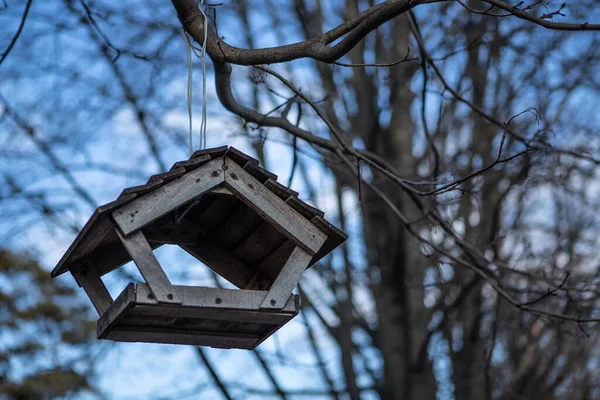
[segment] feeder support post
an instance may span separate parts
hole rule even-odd
[[[98,272],[92,262],[87,260],[84,265],[79,264],[76,268],[72,268],[71,272],[78,285],[82,287],[91,301],[94,307],[100,316],[112,305],[113,299],[102,281]]]
[[[312,256],[297,246],[293,251],[272,285],[259,308],[276,310],[284,307],[294,289],[298,284],[303,273],[309,266]]]
[[[120,232],[118,228],[115,228],[120,240],[136,265],[149,287],[157,301],[162,303],[181,304],[182,302],[181,296],[177,292],[171,283],[154,255],[150,245],[142,232],[138,231],[126,237]]]

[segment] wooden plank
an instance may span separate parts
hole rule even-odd
[[[230,216],[213,235],[217,244],[224,249],[231,249],[243,240],[251,235],[261,224],[264,220],[254,210],[242,203],[236,212]]]
[[[212,308],[184,306],[156,305],[137,305],[130,310],[130,314],[153,317],[156,316],[165,316],[175,318],[204,319],[220,321],[243,322],[261,324],[278,325],[286,323],[295,315],[295,311],[283,312],[277,312],[261,310],[244,310],[220,308]]]
[[[100,317],[109,309],[113,302],[112,298],[106,287],[102,281],[94,265],[88,261],[82,267],[70,269],[73,276],[79,285],[83,288]]]
[[[278,326],[274,326],[270,331],[268,331],[263,334],[263,338],[253,346],[250,350],[254,350],[257,347],[263,342],[284,326],[284,324]],[[290,299],[290,301],[294,302],[297,311],[294,315],[294,317],[298,314],[300,309],[301,309],[301,300],[300,295],[295,294],[294,293]]]
[[[236,196],[221,194],[214,194],[209,191],[202,196],[202,202],[198,207],[194,207],[186,216],[187,221],[202,229],[206,234],[210,234],[220,227],[239,207],[243,205],[242,201]]]
[[[245,264],[253,266],[259,263],[288,239],[268,221],[263,220],[259,227],[250,234],[232,250],[235,257],[244,261]]]
[[[313,258],[310,265],[312,265],[335,249],[347,239],[347,234],[332,224],[321,216],[316,216],[310,222],[320,230],[326,234],[328,238],[322,247]]]
[[[97,338],[100,339],[106,336],[108,328],[117,321],[119,317],[129,309],[135,305],[135,283],[130,283],[121,293],[105,313],[100,318],[97,323]]]
[[[324,234],[307,220],[240,167],[232,161],[227,163],[228,168],[225,172],[225,183],[243,200],[264,218],[270,222],[282,233],[292,240],[310,254],[313,255],[319,250],[327,238]]]
[[[124,189],[121,193],[119,197],[126,196],[126,195],[134,193],[139,196],[143,195],[155,189],[160,186],[164,183],[161,179],[155,179],[143,185],[135,186]]]
[[[157,219],[199,196],[206,191],[222,183],[224,179],[221,169],[221,160],[214,160],[201,167],[184,175],[178,179],[168,183],[148,194],[135,200],[113,213],[113,217],[121,229],[124,235],[127,236],[140,229]]]
[[[230,289],[188,286],[174,286],[175,290],[179,293],[182,299],[181,307],[197,307],[217,309],[234,309],[241,310],[260,311],[262,302],[268,293],[267,291]],[[139,283],[135,285],[136,303],[140,305],[155,305],[160,303],[155,299],[149,299],[147,295],[152,293],[148,285],[143,283]],[[281,303],[278,312],[296,312],[296,306],[292,299],[284,303]]]
[[[221,156],[226,153],[229,147],[226,145],[222,146],[216,147],[215,148],[203,149],[195,151],[192,155],[191,158],[195,158],[200,157],[205,155],[209,155],[212,159],[214,159]]]
[[[180,245],[181,248],[200,261],[209,267],[219,275],[239,288],[245,288],[251,280],[254,273],[251,268],[234,257],[228,252],[220,248],[212,242],[204,241],[194,246]]]
[[[117,232],[122,243],[151,289],[153,295],[159,302],[170,303],[182,303],[181,298],[170,282],[153,253],[152,249],[141,231],[126,237]]]
[[[258,165],[260,161],[248,155],[233,147],[229,147],[229,148],[225,154],[225,156],[229,158],[238,164],[238,165],[243,166],[247,163],[251,165]]]
[[[222,332],[206,332],[194,330],[182,330],[167,328],[141,327],[116,327],[110,329],[105,339],[126,342],[141,342],[171,344],[177,344],[201,346],[207,346],[219,348],[231,348],[250,349],[263,338],[260,335]]]
[[[207,163],[211,159],[210,155],[204,155],[193,158],[188,160],[176,162],[170,169],[173,170],[182,167],[188,172],[197,168]]]
[[[77,260],[90,253],[101,243],[107,233],[112,227],[113,223],[105,214],[127,203],[132,201],[137,197],[136,194],[129,194],[114,201],[97,208],[87,222],[51,273],[51,277],[55,277],[67,271]]]
[[[244,170],[245,170],[252,176],[260,182],[264,184],[266,181],[271,180],[276,181],[278,177],[274,174],[267,170],[259,166],[254,164],[249,163],[244,166]]]
[[[156,180],[159,180],[165,183],[172,181],[185,174],[186,172],[185,168],[181,167],[177,167],[179,168],[172,169],[169,171],[151,176],[148,181],[148,183],[150,183]]]
[[[298,193],[291,189],[272,179],[268,179],[264,184],[269,190],[285,201],[291,196],[298,197]]]
[[[324,216],[324,212],[310,205],[296,197],[289,197],[286,201],[287,205],[288,204],[302,215],[309,221],[317,215],[322,217]]]
[[[274,282],[260,307],[264,309],[281,309],[289,300],[293,290],[298,284],[303,273],[310,263],[312,256],[297,246],[292,252],[288,260]]]
[[[258,264],[255,269],[264,276],[274,281],[277,277],[293,251],[296,247],[295,243],[289,240],[287,240]]]

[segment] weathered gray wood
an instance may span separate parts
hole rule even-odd
[[[288,260],[274,282],[260,306],[263,309],[282,309],[289,300],[293,290],[298,284],[303,272],[306,270],[312,258],[312,256],[297,246],[292,252]]]
[[[321,248],[313,258],[310,265],[312,265],[329,253],[342,243],[347,239],[347,235],[342,231],[338,228],[322,217],[317,214],[310,222],[327,235],[328,238],[324,244]]]
[[[168,183],[148,194],[133,201],[112,214],[125,236],[127,236],[152,222],[158,218],[170,212],[197,197],[208,190],[222,183],[224,179],[221,169],[222,161],[218,159],[210,162],[199,168],[188,173],[173,181]]]
[[[283,327],[284,326],[283,324],[278,326],[273,326],[270,330],[263,333],[263,337],[261,340],[254,344],[254,346],[250,349],[252,350],[259,346],[259,345],[271,336],[277,331]],[[298,310],[294,316],[298,314],[301,307],[301,300],[300,295],[293,294],[289,301],[293,301],[297,310]]]
[[[243,261],[248,265],[255,266],[276,249],[284,242],[288,239],[283,234],[267,221],[263,220],[261,224],[232,250],[234,256]]]
[[[112,304],[113,300],[96,269],[92,263],[88,261],[86,264],[79,268],[75,268],[71,269],[71,273],[80,286],[82,287],[91,301],[94,307],[101,317]]]
[[[133,307],[135,303],[135,283],[130,283],[121,293],[105,313],[100,318],[97,323],[97,335],[98,339],[104,338],[109,327],[116,322],[121,315],[127,310]]]
[[[156,179],[142,185],[130,187],[123,190],[119,197],[122,197],[129,194],[135,194],[139,196],[143,195],[155,189],[163,184],[163,181],[160,179]]]
[[[253,277],[253,271],[247,265],[238,260],[229,253],[219,247],[211,242],[205,241],[194,246],[180,245],[182,249],[209,267],[219,275],[239,288],[245,288]]]
[[[268,291],[227,289],[189,286],[174,286],[175,290],[179,293],[182,299],[181,305],[187,307],[198,307],[220,309],[232,309],[260,311],[261,305]],[[147,295],[152,292],[147,284],[139,283],[135,286],[136,292],[136,303],[150,305],[160,303],[155,299],[149,299]],[[293,299],[289,299],[289,294],[285,302],[280,303],[278,311],[283,312],[295,312],[295,305]]]
[[[255,269],[265,276],[274,281],[296,247],[295,243],[289,240],[287,240],[258,264]]]
[[[113,224],[112,220],[107,214],[111,211],[125,204],[134,200],[138,195],[132,193],[120,197],[116,200],[99,207],[94,212],[67,251],[53,270],[50,276],[55,277],[67,271],[75,264],[77,260],[88,255],[91,252],[101,243],[108,232],[112,230]]]
[[[265,187],[275,194],[283,200],[287,200],[290,196],[294,196],[294,197],[298,196],[298,193],[291,189],[272,179],[269,179],[264,183]]]
[[[225,156],[231,159],[239,165],[242,166],[246,165],[247,163],[251,165],[258,165],[260,161],[248,155],[233,147],[229,147],[229,148],[225,154]]]
[[[145,328],[133,327],[120,327],[112,329],[107,335],[106,339],[124,342],[139,342],[204,346],[208,346],[218,348],[230,348],[251,349],[263,338],[259,335],[235,333],[205,332],[194,330],[186,330],[164,329],[149,327]]]
[[[225,249],[231,249],[253,233],[260,225],[264,221],[262,217],[249,207],[242,203],[241,203],[239,209],[230,215],[229,219],[224,222],[214,233],[215,242]]]
[[[236,193],[250,206],[258,213],[270,222],[282,233],[295,242],[309,254],[313,255],[319,250],[326,239],[325,235],[305,218],[266,188],[258,181],[239,166],[233,162],[226,162],[228,168],[225,172],[225,183]]]
[[[220,157],[227,152],[228,148],[230,148],[226,145],[225,145],[218,147],[214,148],[204,149],[198,150],[193,153],[191,157],[192,159],[206,155],[208,155],[213,159]]]
[[[243,167],[248,173],[260,182],[264,184],[267,180],[272,180],[277,181],[277,175],[261,167],[256,164],[246,163]]]
[[[176,286],[177,293],[181,293],[184,301],[181,305],[159,303],[156,299],[147,299],[152,292],[147,284],[140,283],[135,285],[131,284],[121,293],[114,303],[98,322],[98,338],[118,341],[164,343],[199,345],[216,347],[252,349],[299,313],[299,296],[293,295],[283,309],[278,311],[262,310],[258,308],[267,292],[261,291]]]
[[[207,308],[186,306],[182,307],[161,307],[154,305],[136,305],[131,312],[141,316],[147,316],[151,318],[155,316],[166,316],[176,318],[199,319],[197,318],[219,321],[225,321],[240,322],[260,324],[283,324],[292,318],[292,311],[286,312],[272,312],[217,308]]]
[[[159,302],[180,304],[182,301],[180,296],[171,284],[163,269],[154,255],[151,247],[144,236],[142,232],[137,232],[127,237],[124,236],[117,230],[119,237],[125,248],[138,268],[151,289],[154,296]]]
[[[186,171],[190,171],[195,169],[203,165],[208,162],[212,158],[208,155],[205,155],[183,161],[176,162],[171,168],[172,171],[182,166]]]
[[[153,175],[149,178],[148,183],[151,183],[156,180],[162,181],[162,182],[166,183],[176,179],[186,173],[186,172],[185,168],[181,167],[177,167],[177,168],[169,170],[169,171],[154,175]]]
[[[310,205],[305,202],[294,196],[290,196],[286,201],[286,203],[296,210],[302,215],[309,221],[317,215],[323,216],[324,212]]]

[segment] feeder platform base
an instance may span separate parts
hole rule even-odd
[[[228,289],[182,286],[173,286],[179,297],[183,300],[182,304],[171,304],[159,303],[153,296],[147,284],[139,283],[130,283],[97,322],[97,338],[123,342],[141,342],[178,344],[224,348],[253,349],[299,313],[300,305],[300,297],[292,294],[282,310],[268,310],[259,308],[268,291]]]

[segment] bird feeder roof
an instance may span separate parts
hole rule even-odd
[[[198,151],[188,160],[175,163],[168,172],[152,176],[144,185],[126,188],[116,200],[98,207],[52,272],[52,278],[73,269],[83,269],[92,262],[100,276],[117,268],[132,260],[119,238],[119,232],[126,235],[141,229],[153,250],[165,244],[176,244],[240,288],[250,287],[257,274],[265,278],[267,288],[272,283],[296,246],[304,248],[312,257],[310,266],[346,240],[346,234],[324,219],[324,213],[299,199],[298,193],[277,182],[277,176],[260,167],[257,160],[232,147],[223,146]]]

